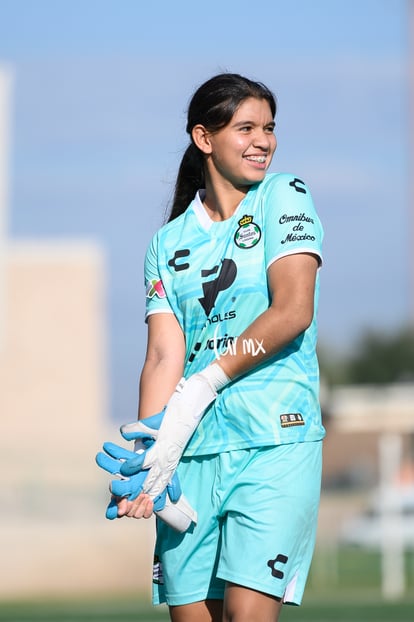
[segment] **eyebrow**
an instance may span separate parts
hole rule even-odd
[[[258,125],[251,120],[246,120],[244,121],[240,121],[234,124],[233,127],[240,127],[246,125]],[[265,127],[272,126],[274,129],[275,125],[275,120],[274,122],[273,120],[268,123],[265,123],[264,125]]]

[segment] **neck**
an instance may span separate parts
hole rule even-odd
[[[238,188],[228,182],[222,181],[219,183],[212,183],[210,179],[206,176],[206,194],[203,203],[211,219],[215,221],[221,221],[230,218],[236,210],[239,204],[246,195],[248,191],[248,187]]]

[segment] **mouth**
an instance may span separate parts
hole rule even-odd
[[[267,158],[266,157],[265,155],[260,155],[256,156],[250,155],[252,156],[245,156],[245,157],[247,160],[261,164],[263,164],[265,163]]]

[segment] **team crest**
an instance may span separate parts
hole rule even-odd
[[[261,231],[258,225],[253,222],[253,217],[249,215],[245,215],[238,221],[239,227],[235,233],[234,240],[236,245],[240,248],[251,248],[255,246],[259,241],[261,237]]]

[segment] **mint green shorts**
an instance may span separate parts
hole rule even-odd
[[[322,453],[322,441],[317,441],[232,451],[215,455],[183,458],[178,470],[182,488],[188,500],[198,513],[198,523],[185,534],[179,534],[158,520],[154,561],[153,604],[181,605],[208,599],[223,599],[226,581],[281,598],[284,602],[300,605],[314,549],[320,493]]]

